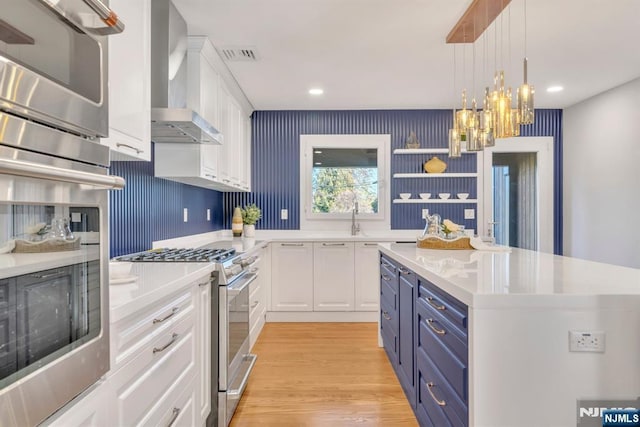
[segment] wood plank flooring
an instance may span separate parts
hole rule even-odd
[[[231,422],[231,427],[256,426],[350,426],[355,425],[378,426],[418,426],[417,422],[383,349],[377,346],[377,323],[267,323],[252,351],[259,355],[248,385]]]

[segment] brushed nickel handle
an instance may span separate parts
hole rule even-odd
[[[410,274],[411,272],[411,271],[403,267],[400,267],[398,268],[400,273],[406,275]]]
[[[428,389],[427,389],[433,400],[440,406],[446,406],[446,404],[445,400],[439,400],[435,395],[432,390],[433,387],[435,387],[435,384],[432,382],[428,382],[427,385]]]
[[[383,312],[383,316],[385,319],[390,321],[391,319],[391,318],[388,314],[388,312],[384,311]]]
[[[212,174],[205,174],[204,173],[205,177],[210,177],[208,178],[215,179],[216,177],[216,176]]]
[[[345,243],[324,243],[321,245],[326,246],[345,246]]]
[[[174,424],[178,417],[181,411],[181,409],[180,408],[176,408],[174,407],[172,412],[172,416],[168,424],[167,423],[167,427],[171,427]]]
[[[121,143],[116,143],[117,148],[124,147],[134,150],[138,154],[142,153],[144,151],[137,148],[127,144]]]
[[[435,321],[432,319],[427,319],[427,324],[436,334],[440,335],[444,335],[446,334],[446,330],[436,328],[433,324]]]
[[[383,273],[382,276],[383,280],[388,281],[392,280],[391,279],[391,277]]]
[[[173,333],[171,339],[168,343],[163,346],[159,348],[155,347],[153,349],[153,354],[164,351],[166,349],[172,345],[173,344],[174,344],[178,337],[178,335],[177,333]]]
[[[60,276],[59,275],[64,273],[64,271],[56,271],[56,272],[48,274],[40,274],[36,273],[31,275],[34,277],[40,279],[44,279],[56,276]]]
[[[155,324],[163,322],[175,315],[179,310],[179,307],[173,307],[172,311],[169,314],[162,318],[157,318],[153,319],[153,324]]]
[[[364,246],[378,246],[378,244],[376,243],[364,243]]]
[[[443,311],[446,310],[446,306],[442,305],[438,305],[438,304],[434,302],[436,300],[432,297],[428,297],[427,300],[428,303],[437,310]]]
[[[259,302],[260,301],[254,301],[254,302],[251,307],[252,309],[258,306]]]
[[[297,247],[301,247],[304,246],[304,243],[281,243],[281,246]]]

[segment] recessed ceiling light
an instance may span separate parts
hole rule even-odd
[[[547,88],[547,92],[552,93],[560,92],[564,90],[565,89],[561,86],[557,86],[559,85],[555,86],[551,86]]]
[[[324,93],[323,89],[319,88],[313,88],[309,90],[309,94],[314,95],[322,95]]]
[[[320,154],[323,152],[320,150],[315,150],[314,153],[316,154]]]

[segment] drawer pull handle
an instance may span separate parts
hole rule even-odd
[[[155,347],[153,349],[153,354],[164,351],[166,349],[172,345],[177,339],[178,338],[178,334],[177,333],[173,333],[171,339],[168,343],[163,346],[159,348]]]
[[[428,303],[437,310],[443,311],[447,309],[446,308],[444,305],[438,305],[438,304],[433,301],[435,301],[433,297],[428,297],[427,300]]]
[[[399,267],[399,270],[401,274],[407,275],[411,273],[411,271],[403,267]]]
[[[254,302],[251,307],[252,309],[258,306],[259,302],[260,301],[254,301]]]
[[[427,385],[429,393],[434,401],[440,406],[446,406],[446,402],[443,400],[438,400],[434,393],[433,394],[432,388],[436,386],[435,385],[433,382],[428,382]]]
[[[281,246],[288,247],[300,247],[304,246],[304,243],[281,243]]]
[[[383,280],[387,281],[387,282],[391,280],[391,277],[383,273],[382,276]]]
[[[181,409],[180,408],[176,408],[174,407],[172,412],[172,416],[168,424],[167,423],[167,427],[171,427],[174,424],[178,417],[181,411]]]
[[[157,318],[153,319],[153,324],[161,323],[165,321],[173,316],[179,311],[179,307],[173,307],[172,311],[166,316],[162,318]]]
[[[326,247],[333,246],[345,246],[345,243],[323,243],[322,245]]]
[[[199,287],[204,287],[210,284],[212,282],[203,282],[205,283],[201,283],[200,282]]]
[[[140,154],[145,151],[137,148],[127,144],[121,143],[116,143],[117,148],[125,147],[135,151],[138,154]]]
[[[379,246],[378,245],[377,243],[364,243],[364,246],[375,247]]]
[[[390,321],[391,319],[391,318],[388,314],[388,312],[384,311],[383,312],[383,316],[386,320]]]
[[[395,271],[395,267],[387,262],[383,261],[382,260],[382,264],[383,266],[392,270]]]
[[[429,319],[427,320],[427,324],[436,334],[440,335],[444,335],[446,334],[446,330],[437,328],[433,325],[434,321],[433,319]]]

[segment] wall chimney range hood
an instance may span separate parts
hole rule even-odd
[[[186,22],[170,0],[152,0],[151,47],[151,140],[156,143],[179,143],[222,144],[223,136],[212,124],[187,105],[188,76],[187,67],[188,34]]]

